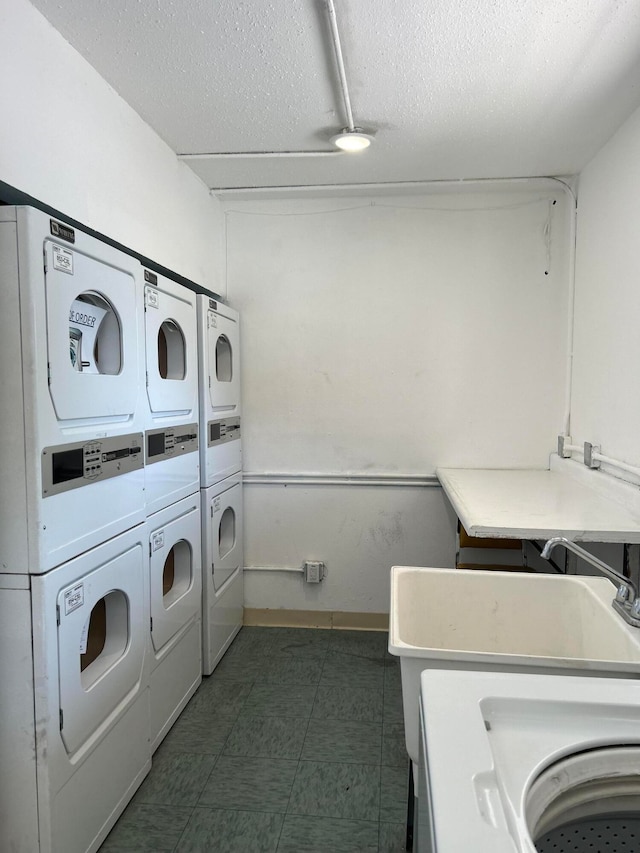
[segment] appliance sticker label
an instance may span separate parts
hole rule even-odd
[[[84,604],[84,583],[79,583],[72,588],[64,592],[64,609],[65,615],[69,615],[72,612],[80,607]]]
[[[87,645],[89,626],[91,617],[91,613],[84,624],[81,634],[80,643],[80,654],[83,655],[87,652]]]
[[[145,286],[145,307],[152,307],[157,309],[159,306],[159,298],[158,291],[154,288],[149,286]]]
[[[154,552],[163,547],[164,545],[164,530],[155,532],[152,536],[152,551]]]
[[[73,252],[58,245],[52,245],[53,261],[53,265],[54,269],[73,275]]]
[[[221,499],[220,497],[216,497],[213,502],[214,510],[214,512],[219,512],[221,503]]]
[[[217,328],[217,319],[215,313],[209,311],[208,316],[208,328]]]

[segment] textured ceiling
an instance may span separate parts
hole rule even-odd
[[[375,144],[366,152],[325,157],[223,158],[188,162],[209,187],[220,188],[318,185],[576,174],[640,103],[640,4],[635,0],[394,0],[335,0],[355,123],[376,134]],[[32,3],[177,153],[331,150],[330,136],[346,124],[324,0],[39,0]]]

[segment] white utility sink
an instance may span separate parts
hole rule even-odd
[[[539,574],[409,567],[393,567],[391,571],[391,594],[389,652],[400,657],[406,744],[410,758],[417,766],[419,753],[418,722],[420,675],[424,669],[478,670],[590,676],[640,678],[640,628],[630,627],[611,607],[617,588],[606,578],[578,576],[555,576]]]

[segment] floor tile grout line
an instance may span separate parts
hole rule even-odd
[[[380,831],[382,804],[382,763],[379,768],[379,788],[378,811],[378,840],[380,835]]]
[[[225,738],[220,750],[216,757],[211,769],[201,789],[196,803],[191,809],[191,813],[177,843],[174,847],[173,853],[177,853],[179,846],[182,841],[196,810],[199,806],[199,803],[208,782],[224,750],[227,741],[233,729],[233,725],[228,735]],[[248,693],[243,702],[241,708],[246,702],[249,694]],[[209,676],[213,679],[215,676],[215,671]],[[237,723],[240,711],[238,713],[235,717]],[[252,682],[251,690],[253,688],[254,681]],[[219,679],[217,683],[221,683]]]
[[[285,816],[282,823],[275,850],[275,853],[277,853],[280,843],[288,812],[292,794],[300,766],[301,757],[311,721],[314,707],[317,696],[320,681],[324,667],[324,663],[326,659],[327,649],[325,651],[323,662],[316,686],[313,702],[311,708],[311,713],[309,716],[305,733],[302,743],[296,769],[287,800],[287,804],[285,808]]]
[[[235,717],[235,721],[226,737],[225,737],[218,754],[204,784],[201,789],[196,804],[194,807],[195,809],[198,805],[209,780],[217,765],[219,760],[223,754],[227,742],[235,725],[239,718],[240,709]],[[252,686],[244,700],[241,707],[243,707],[247,700],[248,696],[253,688],[253,682]],[[215,678],[215,670],[210,677]]]
[[[250,814],[284,815],[285,813],[281,810],[254,809],[228,806],[218,806],[196,805],[193,810],[212,811],[225,811],[240,812]]]
[[[173,849],[173,853],[177,853],[177,852],[194,814],[195,810],[197,806],[191,807],[191,812],[187,821]]]

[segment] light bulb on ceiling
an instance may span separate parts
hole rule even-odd
[[[368,148],[373,140],[372,136],[363,132],[361,128],[354,127],[353,129],[345,128],[338,134],[331,137],[331,142],[337,147],[346,152],[358,152]]]

